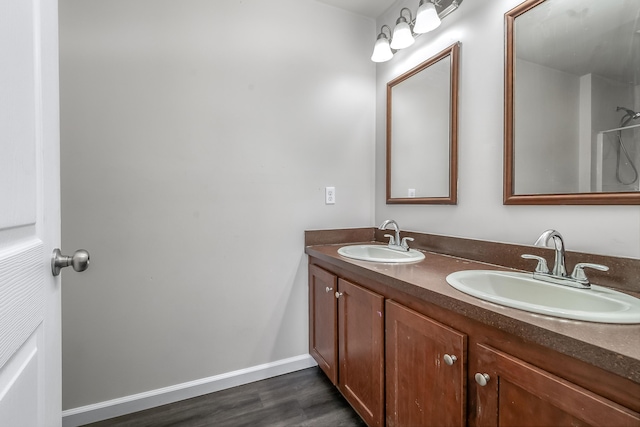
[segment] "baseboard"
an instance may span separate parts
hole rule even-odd
[[[308,354],[298,356],[256,366],[185,383],[98,403],[62,411],[62,427],[74,427],[115,417],[195,397],[249,383],[312,367],[317,365],[316,361]]]

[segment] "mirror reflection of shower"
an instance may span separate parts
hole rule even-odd
[[[640,192],[640,187],[640,2],[636,2],[635,9],[626,9],[627,16],[616,39],[620,41],[619,48],[606,64],[611,66],[608,72],[593,73],[591,87],[586,85],[585,96],[586,110],[590,106],[592,129],[595,134],[595,159],[592,163],[592,190],[600,192]],[[604,44],[600,47],[606,51]]]
[[[617,140],[618,142],[617,147],[616,178],[621,184],[628,185],[635,183],[638,179],[638,170],[628,152],[623,140],[622,129],[617,131]],[[619,127],[622,128],[628,126],[631,121],[639,120],[640,116],[640,112],[636,112],[630,109],[618,106],[615,111],[623,111],[626,113],[621,117]],[[630,167],[633,177],[626,180],[622,177],[621,172],[623,165],[627,165]]]

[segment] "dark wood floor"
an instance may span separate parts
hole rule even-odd
[[[315,367],[202,396],[89,425],[93,427],[115,426],[120,427],[159,427],[163,426],[194,427],[214,426],[218,427],[253,426],[306,426],[311,427],[366,426],[322,372]]]

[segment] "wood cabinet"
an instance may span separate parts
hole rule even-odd
[[[640,384],[581,361],[532,343],[524,339],[403,293],[390,286],[336,267],[312,260],[309,267],[310,353],[327,375],[369,426],[469,426],[568,427],[601,426],[640,427]]]
[[[369,426],[384,426],[384,297],[346,280],[339,279],[334,275],[312,264],[309,269],[309,341],[310,353],[318,363],[320,367]]]
[[[337,308],[335,296],[337,289],[337,276],[313,265],[309,265],[309,349],[311,356],[315,359],[319,366],[334,384],[338,382],[337,355]]]
[[[338,386],[342,393],[369,426],[384,426],[384,297],[345,280],[339,279],[338,287],[339,291],[338,306],[338,331],[339,361]]]
[[[436,321],[392,301],[386,301],[386,418],[387,426],[399,427],[404,426],[460,426],[466,423],[466,335]]]
[[[640,427],[640,414],[607,399],[506,353],[478,343],[477,354],[479,371],[476,375],[478,383],[476,389],[477,395],[476,426],[519,426],[523,427],[592,426]]]

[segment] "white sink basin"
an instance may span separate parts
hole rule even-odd
[[[591,289],[580,289],[549,283],[534,279],[530,273],[505,272],[486,270],[471,270],[452,273],[446,279],[451,286],[463,292],[478,298],[517,309],[558,317],[592,322],[633,324],[640,323],[640,299],[596,285],[591,285]]]
[[[386,246],[380,245],[351,245],[342,247],[338,251],[338,253],[343,256],[354,259],[374,262],[389,263],[407,263],[419,261],[425,258],[424,254],[418,251],[411,249],[407,252],[391,249]]]

